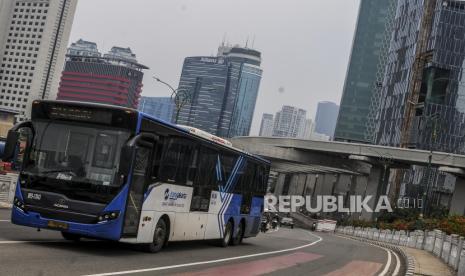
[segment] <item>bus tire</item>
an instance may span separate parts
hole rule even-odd
[[[229,220],[227,224],[226,224],[223,238],[220,241],[220,246],[222,247],[226,247],[231,243],[233,231],[233,223],[230,221]]]
[[[77,242],[80,241],[81,237],[80,235],[75,234],[67,232],[61,232],[62,236],[65,240]]]
[[[243,242],[242,241],[244,236],[244,230],[245,226],[243,221],[241,221],[237,229],[236,237],[233,237],[232,240],[232,245],[234,246],[238,245]]]
[[[144,244],[142,247],[144,251],[151,253],[156,253],[160,251],[164,246],[166,242],[168,235],[168,231],[167,224],[164,218],[160,218],[156,225],[154,233],[153,242],[148,244]]]

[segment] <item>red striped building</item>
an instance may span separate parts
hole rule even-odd
[[[57,99],[60,100],[65,100],[108,104],[133,108],[137,109],[142,89],[143,69],[149,68],[137,63],[133,60],[107,55],[103,57],[97,56],[92,56],[68,55],[64,70],[61,79]]]

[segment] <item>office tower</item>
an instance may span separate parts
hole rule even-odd
[[[383,82],[385,59],[389,44],[391,34],[390,25],[394,17],[397,0],[361,0],[360,3],[356,28],[353,41],[351,54],[340,104],[340,108],[334,136],[335,140],[362,142],[372,142],[370,136],[367,132],[367,124],[371,124],[370,105],[373,98],[373,94],[377,92],[378,88],[377,84]]]
[[[415,148],[465,154],[465,79],[463,72],[465,65],[465,1],[447,1],[429,0],[425,1],[399,0],[389,53],[389,61],[386,66],[385,78],[382,84],[382,95],[377,117],[377,143],[383,145]]]
[[[314,125],[311,119],[305,119],[305,123],[301,125],[300,131],[299,132],[297,136],[297,138],[307,139],[311,139],[313,136]]]
[[[274,123],[273,116],[272,114],[264,113],[262,116],[261,124],[260,127],[259,136],[269,137],[272,136],[273,132],[273,125]]]
[[[190,101],[180,109],[178,124],[192,126],[222,137],[247,136],[249,134],[262,73],[260,66],[261,60],[261,53],[253,49],[236,46],[229,46],[223,45],[219,47],[217,56],[213,57],[202,56],[196,57],[187,57],[184,62],[179,85],[180,92],[189,94]]]
[[[298,137],[299,134],[302,133],[305,128],[306,120],[306,111],[292,106],[288,106],[284,105],[281,110],[276,113],[274,123],[273,132],[272,136],[277,137]]]
[[[139,110],[145,113],[167,122],[171,122],[174,114],[175,109],[175,105],[171,97],[141,97],[139,104]]]
[[[110,52],[102,56],[99,52],[95,43],[86,41],[81,39],[69,47],[66,62],[62,75],[57,99],[64,100],[90,102],[122,106],[133,108],[137,108],[139,104],[139,100],[142,89],[143,69],[149,68],[138,63],[135,55],[130,48],[112,47]]]
[[[330,137],[334,137],[334,133],[337,119],[339,110],[339,106],[332,102],[327,101],[323,101],[318,103],[317,110],[315,118],[315,132],[326,135]]]
[[[1,0],[0,5],[0,108],[8,108],[19,112],[15,119],[20,121],[29,117],[32,100],[39,99],[55,99],[58,89],[60,75],[63,67],[66,50],[77,2],[77,0]]]

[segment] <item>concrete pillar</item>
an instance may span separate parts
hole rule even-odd
[[[322,195],[331,195],[333,194],[334,186],[336,182],[337,178],[337,176],[333,174],[325,174],[324,177],[323,185],[322,190]]]
[[[316,179],[316,175],[314,174],[308,174],[306,178],[305,188],[304,193],[305,197],[307,195],[312,195],[315,188]]]
[[[372,196],[372,199],[368,202],[368,206],[374,211],[378,202],[379,196],[385,194],[388,180],[389,176],[389,168],[385,168],[384,166],[377,166],[373,165],[368,176],[368,181],[365,192],[364,196]],[[366,212],[364,209],[362,212],[362,219],[367,220],[374,220],[378,214]]]
[[[449,213],[451,215],[465,215],[465,178],[463,177],[457,176],[456,178],[455,189],[452,197],[450,210]]]
[[[273,193],[277,196],[282,195],[283,187],[284,186],[285,174],[281,173],[280,173],[276,181],[275,192]]]

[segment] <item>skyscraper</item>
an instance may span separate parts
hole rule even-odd
[[[178,90],[189,94],[190,102],[181,108],[178,121],[179,124],[192,126],[222,137],[245,136],[249,134],[262,73],[260,66],[261,60],[261,52],[248,48],[226,46],[222,45],[219,48],[217,57],[187,57],[184,62]]]
[[[302,136],[305,131],[306,121],[306,111],[292,106],[288,106],[284,105],[281,110],[277,112],[275,118],[274,123],[273,132],[272,136],[277,137],[298,137]]]
[[[274,123],[273,116],[272,114],[264,113],[262,116],[261,124],[260,127],[259,136],[269,137],[272,136],[273,132],[273,127]]]
[[[66,62],[62,75],[57,99],[62,100],[80,101],[91,102],[137,108],[139,104],[139,100],[142,89],[143,69],[149,68],[138,63],[135,55],[130,48],[112,47],[111,51],[102,57],[97,48],[96,43],[85,41],[81,39],[69,47]]]
[[[327,101],[323,101],[318,103],[317,110],[315,118],[315,132],[329,136],[334,138],[334,133],[337,119],[338,115],[339,107],[338,105],[332,102]]]
[[[139,104],[139,110],[150,115],[168,122],[172,122],[173,114],[174,116],[175,105],[171,97],[141,97]]]
[[[314,135],[313,136],[314,125],[311,119],[306,119],[305,122],[302,127],[297,136],[297,138],[308,139],[312,139]]]
[[[1,0],[0,5],[0,107],[12,109],[18,112],[17,120],[23,120],[30,116],[30,109],[32,101],[38,99],[55,99],[58,88],[60,75],[63,67],[66,50],[77,2],[77,0],[44,0],[40,1],[34,0]]]
[[[465,78],[463,74],[465,67],[465,1],[447,1],[429,0],[425,1],[399,0],[389,54],[389,61],[386,66],[385,78],[382,84],[382,95],[377,117],[377,143],[382,145],[406,147],[441,151],[465,154]]]
[[[370,107],[373,94],[376,91],[378,82],[382,82],[384,67],[383,59],[386,54],[391,33],[388,25],[394,16],[396,4],[397,0],[361,0],[359,10],[356,28],[353,41],[352,50],[348,67],[341,100],[339,114],[334,135],[335,140],[339,140],[361,142],[371,142],[365,134],[369,117]]]

